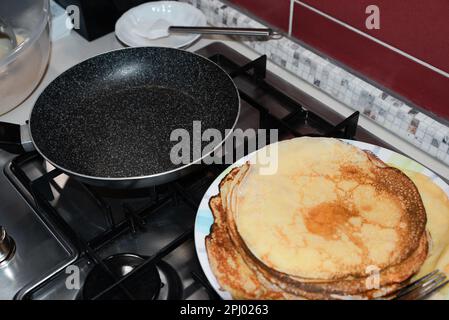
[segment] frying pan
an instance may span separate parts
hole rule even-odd
[[[240,100],[237,88],[226,72],[213,62],[196,54],[181,50],[168,48],[141,47],[116,50],[93,57],[69,69],[48,85],[35,103],[28,123],[22,126],[0,122],[0,147],[14,153],[36,150],[51,164],[65,173],[91,185],[109,188],[143,188],[171,181],[190,171],[193,165],[212,153],[190,156],[190,163],[176,165],[170,159],[171,148],[178,142],[170,142],[170,135],[174,129],[185,129],[192,138],[194,121],[201,121],[201,130],[216,129],[221,133],[221,141],[216,141],[215,150],[225,140],[236,124],[240,109]]]

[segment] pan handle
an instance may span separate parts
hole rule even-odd
[[[11,153],[18,154],[34,150],[34,146],[32,142],[30,137],[28,125],[21,125],[3,122],[0,122],[0,148]]]

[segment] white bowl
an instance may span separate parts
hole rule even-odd
[[[201,36],[198,34],[175,34],[162,38],[152,40],[139,35],[161,19],[166,20],[170,25],[185,26],[207,26],[207,21],[205,15],[198,9],[190,4],[174,1],[159,1],[142,4],[129,10],[122,15],[117,22],[115,28],[116,35],[120,41],[127,45],[132,47],[149,46],[179,48],[185,47],[196,41]],[[137,34],[136,30],[140,31]]]
[[[18,44],[16,48],[0,59],[0,115],[3,115],[19,105],[30,96],[40,82],[46,71],[50,55],[51,45],[49,29],[49,21],[50,17],[49,4],[49,0],[22,0],[18,1],[0,0],[0,15],[6,14],[4,17],[12,27],[16,36]]]

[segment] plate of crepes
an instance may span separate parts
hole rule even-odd
[[[388,299],[412,281],[436,270],[449,274],[449,186],[435,174],[413,160],[387,149],[361,142],[328,138],[315,138],[303,137],[271,144],[237,161],[218,177],[206,193],[199,207],[195,224],[195,244],[200,263],[211,285],[223,299]],[[449,285],[429,298],[434,299],[449,299]]]

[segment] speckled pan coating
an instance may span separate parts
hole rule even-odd
[[[129,48],[100,55],[78,64],[61,75],[46,88],[37,101],[31,114],[30,125],[31,134],[36,147],[45,157],[60,168],[76,174],[98,178],[123,178],[147,176],[163,173],[180,167],[173,164],[170,160],[170,151],[175,142],[170,142],[170,135],[173,129],[183,128],[192,133],[192,121],[202,121],[202,130],[213,128],[220,130],[224,138],[225,129],[233,128],[239,111],[239,99],[236,87],[224,71],[212,62],[195,54],[180,50],[165,48]]]

